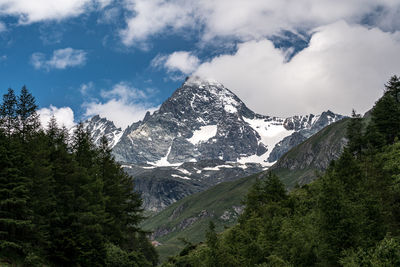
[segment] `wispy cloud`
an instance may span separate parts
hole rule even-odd
[[[200,61],[198,57],[194,55],[190,52],[184,51],[178,51],[168,55],[159,55],[154,58],[151,63],[151,66],[157,68],[165,68],[169,72],[173,72],[177,71],[181,72],[186,75],[190,74],[198,68]]]
[[[86,12],[100,8],[100,9],[110,4],[111,0],[56,0],[58,1],[50,0],[0,0],[0,13],[18,17],[20,24],[28,24],[36,22],[54,20],[59,21],[73,17],[76,17]]]
[[[61,43],[65,30],[65,26],[61,23],[53,23],[47,22],[49,23],[42,23],[39,28],[39,33],[40,33],[39,37],[45,46],[46,45],[50,45],[54,44]]]
[[[144,90],[140,90],[134,87],[130,84],[126,82],[120,82],[112,87],[110,90],[102,90],[100,94],[102,99],[84,103],[83,106],[85,109],[85,116],[88,117],[96,115],[99,115],[113,121],[117,127],[125,128],[135,122],[142,119],[147,111],[153,111],[158,108],[148,100],[157,92],[153,89],[149,88]]]
[[[70,67],[74,67],[81,66],[85,65],[87,58],[87,54],[84,50],[80,50],[71,48],[66,48],[64,49],[60,49],[54,51],[51,58],[47,58],[45,54],[41,53],[36,53],[32,54],[31,59],[31,63],[35,69],[44,69],[48,71],[52,69],[64,69]]]
[[[90,91],[92,91],[94,88],[94,83],[92,82],[87,82],[89,83],[85,83],[81,84],[81,85],[79,89],[80,93],[84,96],[88,95]]]

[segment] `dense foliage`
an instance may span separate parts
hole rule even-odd
[[[105,136],[100,147],[94,147],[89,134],[81,123],[70,138],[67,129],[57,127],[56,119],[52,118],[45,131],[40,124],[34,97],[23,87],[18,97],[11,88],[4,96],[0,109],[0,265],[44,266],[155,266],[158,260],[154,249],[138,226],[142,219],[141,199],[139,195],[133,192],[133,179],[124,173],[112,156]]]
[[[383,97],[377,101],[368,119],[363,119],[355,113],[348,127],[348,145],[339,159],[331,164],[327,171],[313,183],[287,193],[278,177],[270,173],[256,183],[247,195],[244,212],[240,217],[237,225],[217,235],[212,223],[206,237],[206,242],[196,245],[189,244],[178,256],[172,257],[163,266],[400,266],[400,82],[399,77],[394,76],[388,83]]]

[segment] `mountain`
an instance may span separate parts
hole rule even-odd
[[[287,118],[272,117],[258,114],[252,111],[234,94],[219,82],[190,77],[152,115],[148,112],[142,121],[137,122],[122,131],[106,120],[97,116],[86,122],[87,128],[97,130],[92,133],[94,140],[98,140],[102,134],[107,133],[116,159],[121,163],[127,172],[136,177],[136,190],[142,192],[145,209],[158,211],[180,199],[195,192],[201,191],[221,182],[232,180],[261,171],[269,167],[291,148],[302,142],[328,125],[344,117],[327,110],[319,115],[294,116]]]
[[[262,171],[264,169],[258,164],[248,164],[230,163],[217,159],[215,160],[203,160],[196,162],[190,162],[184,163],[180,166],[168,167],[140,166],[131,164],[129,165],[123,165],[125,171],[135,178],[135,189],[143,194],[142,195],[144,209],[156,212],[163,209],[182,198],[197,192],[203,191],[208,188],[221,182],[230,181]]]
[[[338,158],[347,142],[346,136],[347,126],[349,119],[347,118],[330,125],[326,127],[299,145],[293,148],[287,153],[282,156],[269,170],[281,177],[282,181],[286,184],[288,188],[293,188],[296,184],[303,185],[312,182],[316,177],[316,173],[326,170],[332,160]]]
[[[265,172],[261,172],[247,177],[228,182],[223,182],[204,191],[187,197],[171,205],[154,216],[147,219],[143,224],[144,229],[152,231],[152,238],[160,244],[157,248],[162,259],[180,251],[184,245],[179,239],[184,237],[189,242],[196,243],[203,241],[210,219],[215,223],[217,231],[222,231],[224,227],[234,225],[243,208],[241,203],[250,188],[254,183],[257,177],[262,178]],[[296,184],[302,185],[310,182],[317,178],[316,174],[325,170],[330,162],[339,157],[347,141],[345,137],[348,119],[344,119],[330,125],[300,144],[293,148],[279,159],[270,169],[284,182],[288,189],[292,188]]]
[[[124,132],[121,128],[117,128],[112,121],[107,120],[106,118],[102,118],[98,115],[95,116],[87,120],[83,123],[85,128],[91,133],[93,141],[96,145],[100,145],[100,141],[102,136],[106,137],[110,147],[112,148],[118,143]]]

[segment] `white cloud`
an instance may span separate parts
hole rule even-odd
[[[130,83],[122,82],[117,84],[109,91],[101,91],[101,96],[106,101],[95,101],[84,103],[83,106],[86,109],[85,116],[89,117],[90,116],[99,115],[113,121],[117,127],[125,128],[133,123],[142,119],[147,111],[153,111],[158,108],[146,100],[154,94],[154,90],[150,89],[143,90],[139,90],[131,86]]]
[[[58,21],[72,17],[78,16],[88,11],[100,8],[100,9],[110,4],[111,0],[56,0],[58,1],[50,0],[0,0],[0,15],[5,15],[18,16],[20,24],[27,24],[42,21],[54,20]]]
[[[183,1],[147,0],[125,0],[125,8],[132,11],[135,15],[127,20],[127,27],[120,32],[124,45],[131,45],[135,42],[145,41],[150,35],[156,34],[164,30],[168,27],[177,30],[191,23],[190,15],[193,11],[191,7]]]
[[[342,21],[316,29],[310,41],[309,46],[297,54],[287,63],[286,58],[286,52],[275,48],[270,40],[250,41],[238,45],[236,53],[227,55],[222,55],[200,65],[195,74],[220,81],[234,92],[251,108],[260,113],[273,115],[284,116],[311,112],[316,113],[328,109],[348,115],[353,107],[359,112],[364,112],[371,108],[376,100],[381,96],[384,83],[393,75],[400,71],[400,44],[399,33],[386,33],[376,28],[368,29],[361,26],[350,25]]]
[[[59,126],[60,127],[64,126],[68,129],[72,128],[75,124],[74,119],[74,114],[73,110],[69,107],[64,107],[58,108],[54,106],[50,105],[50,107],[46,108],[42,108],[38,110],[38,114],[40,115],[40,121],[43,127],[47,128],[49,122],[52,116],[54,116]]]
[[[195,70],[196,70],[200,63],[200,61],[198,57],[194,55],[190,52],[184,51],[178,51],[168,55],[159,55],[154,58],[150,64],[154,67],[163,67],[169,72],[179,71],[185,74],[191,74]]]
[[[131,102],[133,101],[146,99],[148,96],[148,92],[132,87],[129,83],[123,82],[116,84],[111,90],[107,91],[103,90],[101,91],[101,95],[104,99],[108,99],[117,98],[122,100],[125,102]]]
[[[231,37],[246,41],[253,39],[261,39],[267,36],[277,34],[282,30],[288,30],[292,31],[301,30],[305,31],[340,20],[344,20],[350,23],[358,23],[368,19],[370,23],[386,30],[400,29],[400,20],[398,15],[400,4],[398,0],[309,0],[255,0],[249,1],[235,0],[125,0],[125,5],[127,9],[132,11],[132,15],[127,20],[126,28],[120,32],[124,45],[134,45],[145,41],[150,37],[161,33],[182,31],[186,28],[197,29],[202,33],[203,40],[210,40],[216,37]]]
[[[31,64],[37,69],[44,69],[48,70],[53,69],[64,69],[68,67],[73,67],[85,65],[87,57],[86,58],[87,53],[85,51],[69,48],[64,49],[59,49],[54,51],[52,57],[47,59],[45,54],[41,53],[36,53],[32,54],[31,59]]]

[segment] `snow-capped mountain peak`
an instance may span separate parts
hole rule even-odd
[[[103,135],[107,138],[110,148],[113,148],[119,141],[123,134],[123,130],[121,128],[117,128],[112,121],[107,120],[106,118],[102,118],[98,115],[97,115],[93,117],[84,122],[84,126],[91,134],[93,141],[96,145],[100,145],[100,140]]]
[[[94,138],[100,134],[107,133],[113,148],[113,152],[117,160],[124,163],[147,164],[154,166],[177,166],[186,162],[193,162],[214,159],[244,164],[249,163],[258,163],[264,166],[269,166],[293,146],[304,140],[324,127],[343,117],[330,111],[324,112],[320,115],[295,116],[288,118],[282,118],[266,116],[254,113],[231,91],[218,82],[197,77],[190,77],[153,114],[146,114],[145,119],[130,126],[123,132],[108,121],[97,116],[87,122],[88,127],[93,133]]]

